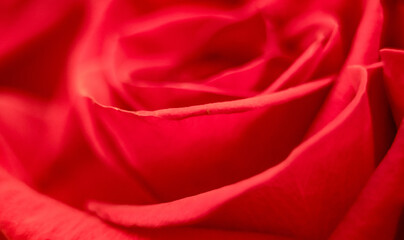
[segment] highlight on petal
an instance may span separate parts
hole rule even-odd
[[[133,114],[141,116],[152,116],[168,118],[179,119],[202,115],[233,113],[243,112],[260,108],[290,101],[324,88],[332,84],[332,79],[320,79],[320,80],[310,83],[305,84],[283,91],[271,94],[265,94],[243,99],[225,102],[199,105],[183,108],[176,108],[164,109],[153,111],[134,111]]]
[[[131,102],[129,106],[136,106],[136,110],[153,110],[169,108],[187,107],[197,105],[235,100],[253,96],[253,93],[246,91],[229,91],[227,90],[196,83],[176,83],[158,84],[142,83],[138,81],[136,84],[123,84],[125,92],[122,96],[129,95],[126,99]]]
[[[361,18],[358,26],[355,32],[355,35],[352,41],[349,54],[346,61],[349,65],[356,64],[372,64],[379,60],[379,56],[378,52],[382,36],[382,30],[384,17],[383,14],[383,10],[381,5],[381,1],[377,0],[370,0],[364,2],[363,10]]]

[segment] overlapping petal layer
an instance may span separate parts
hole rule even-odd
[[[236,1],[156,0],[134,1],[120,0],[96,1],[7,0],[0,3],[0,29],[3,33],[0,52],[0,239],[336,239],[401,239],[404,235],[403,159],[404,69],[403,35],[399,30],[403,23],[403,3],[393,0],[334,0]]]

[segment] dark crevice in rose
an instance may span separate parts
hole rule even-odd
[[[71,47],[78,32],[84,16],[84,10],[81,6],[76,6],[69,11],[47,31],[39,35],[19,48],[0,59],[0,88],[11,89],[19,91],[45,99],[51,99],[63,85],[66,77],[66,70],[67,60],[71,51]]]
[[[404,1],[396,0],[382,0],[383,11],[384,19],[382,37],[381,47],[388,48],[393,48],[404,49],[404,35],[402,29],[404,29]]]
[[[111,87],[109,88],[110,92],[112,101],[111,106],[116,107],[117,107],[120,109],[131,111],[132,111],[142,110],[138,108],[140,107],[135,106],[122,96],[122,93],[118,92],[115,88]],[[126,89],[125,90],[126,92]]]
[[[395,135],[397,131],[389,102],[383,80],[383,74],[382,69],[368,69],[370,78],[369,83],[367,88],[368,94],[368,98],[370,109],[372,124],[373,138],[374,144],[375,164],[376,166],[380,163],[390,147],[393,142]]]
[[[8,239],[2,232],[0,228],[0,230],[0,240],[8,240]]]
[[[146,14],[166,8],[182,6],[196,6],[202,7],[225,8],[236,8],[241,6],[248,1],[244,0],[151,0],[137,1],[125,0],[126,6],[131,6],[134,12],[140,15]]]
[[[169,21],[165,20],[153,24],[153,26],[139,31],[132,32],[125,34],[119,38],[117,43],[123,55],[127,56],[127,58],[145,60],[165,59],[169,58],[172,61],[179,60],[178,58],[183,54],[188,52],[192,49],[197,48],[201,41],[201,44],[223,27],[231,23],[231,21],[223,16],[218,16],[214,15],[210,16],[206,16],[200,15],[201,16],[190,17],[190,16],[179,19]],[[147,24],[147,20],[144,24]]]
[[[147,67],[134,71],[131,75],[132,81],[136,81],[136,79],[161,82],[163,81],[174,82],[184,82],[201,81],[213,75],[231,68],[236,68],[258,57],[263,53],[263,49],[266,39],[266,27],[262,16],[258,14],[245,20],[223,27],[215,33],[205,42],[191,53],[185,53],[185,56],[181,56],[183,50],[179,48],[175,56],[182,58],[177,60],[172,67]],[[136,44],[136,48],[137,54],[141,54],[141,57],[151,57],[159,53],[155,50],[163,47],[162,50],[167,51],[166,47],[171,45],[176,46],[172,43],[160,45],[162,43],[151,45],[157,39],[146,39],[152,37],[145,34],[128,38],[122,39],[121,44],[129,53],[132,52],[130,44]],[[185,33],[178,30],[177,34],[182,35]],[[132,54],[131,59],[140,57]],[[176,41],[176,39],[172,38],[165,41]],[[174,53],[164,53],[168,55]]]
[[[195,55],[192,55],[184,59],[182,64],[173,70],[180,78],[177,80],[184,81],[189,81],[197,79],[203,79],[217,73],[229,68],[234,68],[246,63],[258,57],[263,53],[263,49],[266,39],[266,26],[262,16],[258,14],[246,20],[225,27],[218,32],[201,47]]]
[[[278,56],[280,57],[275,57],[271,59],[267,62],[260,80],[253,89],[259,92],[263,91],[269,87],[274,81],[280,77],[285,70],[293,63],[293,59],[292,58],[284,57]]]
[[[134,59],[145,57],[160,59],[172,54],[180,59],[170,67],[162,66],[146,66],[131,73],[130,86],[123,86],[125,93],[122,93],[112,90],[116,102],[122,104],[116,107],[128,110],[153,110],[166,108],[181,107],[240,99],[240,96],[235,96],[231,94],[199,91],[197,89],[191,90],[161,86],[155,85],[159,83],[200,82],[231,69],[235,69],[250,62],[263,54],[266,38],[266,24],[260,13],[243,20],[221,27],[213,33],[211,37],[189,53],[176,44],[176,38],[167,39],[168,43],[161,44],[153,33],[148,31],[120,39],[120,47],[128,51],[127,56]],[[197,20],[186,24],[182,21],[176,22],[164,30],[167,34],[173,31],[181,35],[180,39],[184,42],[184,32],[179,31],[177,24],[187,29],[191,26],[199,28],[211,22],[204,21]],[[139,87],[139,82],[152,82],[153,86],[145,87]],[[180,49],[172,52],[172,47]],[[125,97],[119,97],[119,94],[125,94]],[[222,21],[219,25],[225,25]],[[164,101],[163,96],[168,97]]]
[[[404,238],[404,207],[403,210],[401,212],[400,218],[399,218],[395,237],[394,240],[403,240]]]
[[[358,28],[363,12],[364,6],[367,1],[350,1],[345,1],[339,6],[337,14],[344,17],[340,17],[339,29],[341,36],[342,44],[342,48],[341,50],[343,54],[343,59],[345,59],[351,51],[352,43]]]
[[[126,90],[132,99],[140,105],[135,109],[132,105],[129,109],[121,108],[121,106],[128,107],[128,104],[125,105],[121,99],[121,104],[118,106],[122,109],[135,111],[142,110],[156,110],[170,108],[191,107],[197,105],[207,104],[212,103],[229,101],[241,99],[241,97],[234,96],[230,96],[223,94],[208,92],[200,91],[197,89],[192,90],[171,88],[162,86],[163,87],[146,87],[126,86]],[[117,100],[120,99],[119,94],[117,94]]]

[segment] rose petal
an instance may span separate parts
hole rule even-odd
[[[0,166],[34,188],[68,204],[83,208],[83,202],[89,198],[117,202],[125,200],[135,203],[150,203],[154,202],[140,186],[130,178],[113,171],[95,156],[81,132],[76,117],[66,103],[56,101],[50,104],[20,95],[8,93],[0,95]],[[128,193],[127,189],[133,190]]]
[[[232,92],[208,86],[202,84],[184,83],[152,84],[138,82],[135,84],[124,84],[125,93],[121,96],[128,96],[126,99],[131,102],[130,106],[138,106],[135,110],[153,110],[180,107],[185,107],[210,103],[229,101],[248,97],[253,95],[252,93],[242,92]]]
[[[66,89],[58,89],[64,85],[66,78],[66,65],[73,41],[78,30],[82,23],[84,10],[81,5],[61,1],[53,5],[52,11],[49,10],[50,3],[46,0],[41,0],[26,4],[20,11],[21,16],[15,16],[7,22],[6,26],[0,26],[0,30],[5,33],[0,44],[0,90],[4,91],[8,89],[12,89],[46,99],[50,99],[60,91],[66,91]],[[46,48],[46,54],[43,53]]]
[[[388,239],[400,239],[393,236],[399,231],[397,224],[404,208],[404,191],[400,191],[404,185],[404,124],[402,123],[392,146],[383,160],[367,183],[365,187],[352,207],[334,232],[330,239],[361,239],[365,240]]]
[[[404,35],[402,31],[397,31],[397,29],[404,29],[404,2],[400,1],[390,0],[384,0],[380,2],[383,4],[383,15],[385,19],[383,25],[383,36],[382,47],[389,48],[404,49]]]
[[[383,67],[386,81],[385,82],[386,87],[389,93],[389,97],[391,102],[392,109],[395,119],[397,126],[398,126],[404,116],[404,96],[402,93],[402,89],[404,89],[404,72],[403,67],[404,55],[404,51],[400,50],[386,49],[382,49],[380,53],[384,64]]]
[[[233,69],[229,69],[221,73],[206,80],[204,84],[211,86],[217,87],[232,92],[246,91],[257,92],[259,89],[259,84],[262,80],[265,69],[270,68],[273,72],[282,72],[286,64],[280,64],[283,63],[278,57],[279,62],[275,63],[275,58],[272,65],[266,62],[266,57],[262,57],[250,62],[249,62],[243,66]],[[266,85],[271,83],[271,78],[266,78],[264,84]],[[273,74],[277,76],[277,73]]]
[[[240,182],[197,195],[170,202],[153,205],[138,206],[91,203],[88,207],[105,220],[126,226],[135,226],[154,227],[180,225],[203,225],[236,229],[256,230],[282,234],[291,234],[296,238],[319,239],[324,239],[331,231],[347,210],[352,203],[372,172],[375,164],[371,126],[371,118],[366,89],[367,84],[366,71],[361,68],[354,68],[350,70],[362,72],[360,79],[350,79],[359,83],[356,95],[346,108],[331,122],[323,129],[296,148],[286,160],[262,173]]]
[[[60,239],[72,240],[89,239],[111,240],[116,239],[122,240],[129,239],[154,239],[206,239],[210,238],[219,239],[259,239],[288,240],[289,238],[280,236],[248,232],[217,230],[213,229],[193,228],[175,228],[149,231],[140,229],[133,231],[123,230],[106,224],[94,217],[49,198],[36,192],[14,179],[0,168],[0,212],[0,239],[27,240]]]
[[[109,153],[108,158],[142,180],[149,188],[163,199],[173,199],[205,191],[234,182],[262,171],[282,160],[295,145],[299,143],[320,105],[327,91],[329,80],[324,80],[276,94],[228,102],[196,106],[180,109],[168,109],[151,112],[144,111],[134,112],[125,112],[88,102],[89,119],[96,132],[94,140],[101,144],[103,151]],[[116,145],[115,151],[112,144]]]
[[[292,86],[297,86],[297,85],[305,82],[311,75],[316,68],[318,64],[322,57],[324,49],[325,42],[322,36],[307,48],[297,60],[284,72],[264,91],[266,93],[275,92],[279,90],[285,89]]]
[[[27,187],[13,179],[0,168],[0,203],[0,228],[8,238],[17,240],[22,239],[90,239],[94,238],[101,239],[135,239],[135,237],[108,226],[95,218],[72,208],[66,206],[59,202],[54,201],[31,190]]]
[[[351,65],[356,64],[371,64],[379,60],[379,56],[378,52],[380,45],[381,36],[383,23],[383,10],[381,4],[379,0],[369,0],[371,1],[366,1],[363,7],[362,15],[359,24],[356,29],[354,38],[351,44],[351,47],[349,55],[347,59],[347,64]]]
[[[136,21],[134,24],[135,27],[134,32],[127,29],[124,36],[120,37],[119,42],[121,49],[126,56],[130,58],[141,59],[141,61],[154,60],[162,58],[171,61],[179,60],[184,55],[188,53],[208,39],[223,27],[230,24],[235,21],[231,16],[199,13],[189,14],[191,13],[181,14],[176,13],[169,15],[164,15],[155,17],[148,21]],[[189,34],[178,34],[186,31]]]
[[[51,164],[55,156],[60,153],[62,146],[65,142],[63,129],[68,118],[69,108],[58,108],[66,103],[55,102],[55,106],[23,95],[10,93],[0,93],[0,133],[1,131],[0,144],[2,145],[1,154],[0,165],[4,167],[9,171],[27,182],[31,184],[42,175]]]

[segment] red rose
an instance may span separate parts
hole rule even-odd
[[[404,235],[404,98],[404,35],[399,29],[404,25],[404,4],[397,1],[309,1],[223,0],[189,1],[137,0],[94,1],[11,0],[0,4],[0,29],[4,32],[0,49],[0,239],[230,239],[402,239]]]

